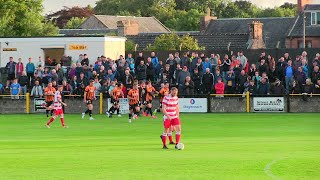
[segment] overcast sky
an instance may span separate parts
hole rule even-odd
[[[90,4],[93,8],[95,6],[95,2],[98,0],[44,0],[44,5],[45,11],[44,13],[46,14],[60,10],[64,6],[72,7],[73,6],[78,6],[82,7],[86,6]],[[296,3],[298,1],[296,0],[252,0],[250,1],[261,7],[270,7],[279,6],[283,4],[284,4],[284,2]],[[315,3],[320,4],[320,0],[314,0]]]

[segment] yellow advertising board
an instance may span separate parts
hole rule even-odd
[[[81,44],[70,44],[69,46],[69,50],[87,50],[87,45]]]

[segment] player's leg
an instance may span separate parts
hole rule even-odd
[[[89,106],[88,101],[86,102],[87,106],[87,110],[86,111],[82,113],[82,119],[86,116],[84,115],[89,113]]]
[[[120,110],[120,105],[118,101],[117,105],[117,109],[116,110],[118,117],[121,117]]]
[[[139,114],[141,110],[139,105],[136,105],[134,109],[134,119],[137,119]]]
[[[170,126],[169,131],[167,135],[169,140],[169,144],[176,144],[173,142],[172,133],[174,128],[172,127],[174,126]]]
[[[46,122],[46,127],[49,128],[50,128],[50,125],[56,118],[55,114],[54,117],[53,115],[47,123]]]
[[[133,122],[132,121],[133,112],[133,108],[132,105],[129,105],[129,123]]]
[[[88,105],[89,111],[89,118],[90,116],[89,120],[94,120],[94,118],[92,116],[93,104],[92,103]]]
[[[162,135],[161,136],[163,145],[163,149],[168,149],[166,145],[167,134],[169,133],[170,124],[171,124],[170,120],[169,119],[165,119],[167,120],[164,120],[164,131]]]
[[[175,125],[175,126],[176,134],[175,132],[176,136],[176,145],[180,142],[181,134],[181,125],[179,124],[180,125]]]
[[[60,114],[60,118],[61,122],[63,128],[67,128],[69,127],[65,125],[64,114],[62,110],[59,114]]]

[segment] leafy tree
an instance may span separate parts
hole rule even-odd
[[[93,9],[89,6],[85,7],[74,7],[68,8],[70,7],[64,7],[63,9],[48,15],[47,14],[47,19],[51,19],[59,28],[64,28],[69,21],[70,20],[75,17],[81,18],[86,18],[90,16],[94,13]]]
[[[180,10],[176,11],[176,12],[174,15],[174,17],[168,20],[164,23],[167,27],[173,30],[180,31],[195,31],[199,30],[200,22],[200,16],[201,18],[204,14],[205,13],[201,13],[196,9],[192,9],[188,11]]]
[[[79,27],[86,19],[85,17],[81,18],[77,17],[72,17],[66,24],[64,27],[66,29],[75,29]]]
[[[160,51],[167,51],[186,50],[199,50],[203,49],[203,48],[199,46],[198,42],[192,37],[188,35],[188,34],[181,37],[179,37],[179,35],[173,33],[171,34],[163,34],[157,37],[156,38],[154,44],[147,47],[147,50]]]
[[[43,11],[42,0],[25,1],[17,0],[0,0],[0,36],[39,36],[54,35],[58,34],[58,29],[50,23],[45,23],[44,18],[41,14]]]
[[[133,52],[135,49],[135,45],[136,43],[135,42],[131,40],[127,40],[125,44],[125,51],[128,52]]]

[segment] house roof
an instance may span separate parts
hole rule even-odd
[[[305,28],[306,32],[306,36],[313,37],[320,37],[320,26],[318,25],[310,25],[311,21],[310,12],[308,13],[309,10],[319,10],[320,12],[320,5],[313,5],[309,4],[305,6],[305,11],[307,11],[305,17],[306,15],[306,26]],[[289,29],[287,37],[302,37],[303,35],[303,21],[304,13],[302,12],[300,12],[296,18],[293,24]]]
[[[244,34],[249,32],[248,24],[254,21],[259,21],[263,23],[263,39],[265,43],[267,48],[275,48],[280,41],[280,48],[285,48],[285,38],[288,30],[293,22],[295,18],[291,17],[281,18],[277,18],[271,17],[273,18],[237,18],[219,19],[211,20],[206,30],[205,34],[224,33],[235,33]],[[248,41],[248,36],[247,39]]]
[[[171,31],[165,26],[157,19],[154,17],[145,17],[125,16],[120,16],[100,15],[92,15],[95,17],[109,29],[117,29],[117,21],[126,20],[135,20],[138,22],[139,26],[139,32],[142,33],[167,33]]]
[[[305,11],[311,11],[316,10],[320,10],[320,4],[308,4],[306,5],[305,6]]]
[[[116,33],[117,31],[117,29],[59,29],[59,34],[65,35],[68,36],[85,35],[103,35],[114,32]]]
[[[231,33],[211,34],[190,33],[190,37],[191,36],[198,40],[199,45],[204,47],[208,50],[215,49],[227,49],[227,48],[230,42],[230,49],[245,49],[247,48],[248,34],[244,33],[244,34],[235,33],[229,34]],[[155,40],[155,38],[159,36],[159,34],[153,34],[149,33],[151,34],[140,34],[136,36],[126,36],[126,38],[133,41],[138,44],[138,50],[145,50],[145,49],[149,44],[153,44]],[[187,33],[176,32],[180,36],[181,36]]]

